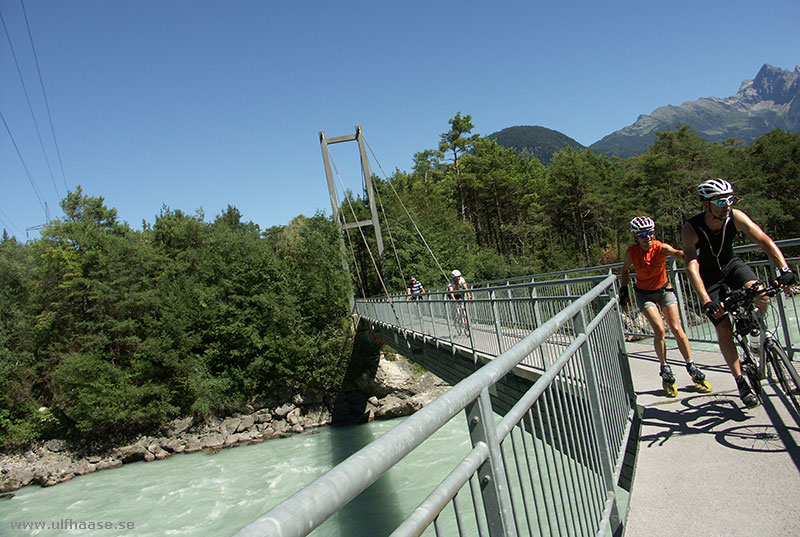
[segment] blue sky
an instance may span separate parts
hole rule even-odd
[[[56,135],[54,143],[20,0],[0,0],[0,9],[13,49],[4,31],[0,35],[0,108],[8,128],[0,122],[0,226],[21,240],[39,235],[29,228],[45,222],[45,202],[52,218],[63,216],[58,201],[79,184],[87,195],[103,197],[135,229],[153,221],[163,205],[192,214],[201,208],[209,221],[231,204],[261,228],[287,224],[295,215],[331,212],[319,142],[319,130],[331,137],[353,134],[359,124],[378,160],[370,163],[375,174],[411,171],[414,153],[435,147],[456,112],[472,115],[476,133],[484,135],[515,125],[538,125],[555,129],[587,146],[664,105],[735,94],[743,80],[753,78],[764,63],[792,71],[800,61],[800,3],[793,0],[740,1],[606,2],[379,2],[151,0],[23,0]],[[359,191],[361,182],[356,143],[332,145],[332,155],[344,186]],[[29,107],[16,65],[28,91]]]

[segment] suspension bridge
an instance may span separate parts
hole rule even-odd
[[[676,399],[665,399],[657,376],[658,362],[651,343],[626,342],[625,322],[616,302],[616,278],[603,267],[607,274],[551,274],[520,281],[492,282],[472,288],[474,299],[466,302],[468,330],[459,329],[453,305],[444,292],[428,293],[424,301],[409,301],[405,295],[355,301],[361,322],[382,340],[454,385],[448,392],[235,535],[306,535],[447,423],[455,419],[468,429],[473,448],[389,535],[676,535],[691,531],[706,535],[795,535],[798,519],[795,500],[800,489],[800,416],[772,385],[766,382],[764,404],[755,410],[743,409],[725,363],[717,352],[695,349],[695,360],[706,372],[715,391],[709,395],[697,392],[686,374]],[[783,305],[783,315],[774,306],[772,321],[793,338],[784,344],[796,355],[799,348],[796,304],[791,300]],[[670,271],[670,276],[689,308],[693,305],[681,271]],[[696,346],[710,339],[707,322],[689,330]],[[668,358],[679,367],[681,356],[672,348]]]
[[[617,302],[618,286],[614,265],[475,284],[469,301],[451,301],[445,289],[424,294],[424,300],[410,301],[404,293],[376,298],[353,300],[353,309],[362,329],[452,384],[446,393],[235,534],[239,536],[306,536],[448,423],[456,422],[468,432],[472,447],[432,489],[419,492],[418,503],[397,526],[374,534],[394,537],[424,535],[534,536],[611,535],[796,535],[800,520],[795,499],[800,496],[800,414],[778,389],[766,381],[762,406],[749,410],[742,406],[733,380],[715,346],[714,330],[701,314],[683,270],[674,263],[667,273],[676,291],[682,320],[693,345],[694,360],[707,374],[714,392],[701,394],[681,371],[682,357],[671,347],[667,359],[678,371],[679,397],[666,399],[658,375],[658,362],[651,341],[630,341],[651,336],[648,325],[638,311],[622,312]],[[796,300],[780,298],[770,311],[769,324],[794,361],[800,354],[800,327]],[[333,185],[326,144],[358,140],[363,163],[366,158],[362,131],[357,127],[355,136],[329,139],[320,133],[329,186]],[[350,227],[374,226],[382,250],[376,206],[370,201],[372,220],[350,223]],[[767,260],[751,263],[762,278],[774,273]],[[331,199],[336,219],[338,200],[331,189]],[[782,247],[800,244],[800,238],[782,243]],[[788,260],[797,273],[800,258]]]

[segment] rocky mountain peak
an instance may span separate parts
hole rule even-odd
[[[791,101],[798,93],[800,86],[800,65],[796,66],[794,71],[783,70],[772,66],[765,63],[753,80],[743,80],[739,90],[733,99],[744,103],[752,103],[766,101],[771,101],[776,105],[782,105]]]
[[[800,64],[791,72],[764,63],[753,80],[744,80],[736,94],[725,98],[707,97],[685,102],[679,106],[667,105],[658,108],[648,115],[640,115],[636,122],[607,136],[590,146],[595,152],[619,156],[624,158],[641,153],[656,140],[658,132],[667,131],[686,124],[709,141],[719,142],[729,139],[737,139],[749,143],[773,129],[779,129],[794,132],[800,131]]]

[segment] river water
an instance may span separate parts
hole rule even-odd
[[[15,491],[16,496],[10,500],[0,499],[0,537],[32,536],[51,537],[71,535],[107,537],[206,536],[222,537],[231,535],[278,503],[402,421],[399,419],[344,427],[325,427],[306,434],[223,450],[213,455],[202,452],[176,455],[167,460],[129,464],[120,468],[88,474],[50,488],[33,486]],[[466,424],[455,418],[366,491],[314,532],[313,536],[374,537],[388,534],[406,516],[471,448]]]

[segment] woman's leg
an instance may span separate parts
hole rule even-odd
[[[670,304],[662,307],[662,311],[667,322],[668,327],[675,338],[679,349],[684,359],[687,363],[692,361],[692,357],[690,345],[688,338],[682,326],[679,311],[677,304]]]
[[[666,352],[665,339],[666,331],[661,316],[657,307],[655,306],[651,306],[644,309],[643,313],[647,319],[654,333],[654,343],[655,351],[661,365],[666,364]]]

